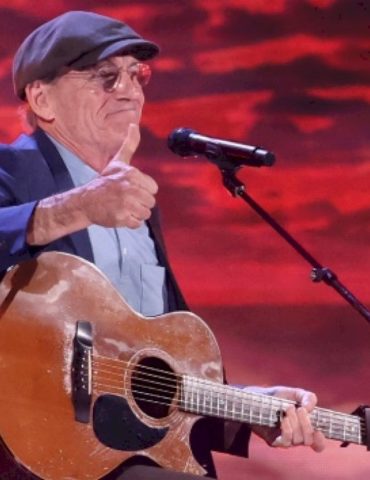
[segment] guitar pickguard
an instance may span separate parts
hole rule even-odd
[[[101,443],[111,448],[126,451],[137,451],[146,449],[155,445],[164,438],[168,431],[168,428],[153,428],[146,425],[138,419],[131,409],[127,401],[123,398],[112,395],[103,395],[96,400],[93,410],[93,424],[95,434]]]

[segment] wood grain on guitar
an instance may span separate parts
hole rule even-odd
[[[190,430],[199,416],[208,415],[261,425],[276,426],[289,401],[247,392],[223,384],[223,370],[219,348],[212,332],[200,318],[190,312],[175,312],[152,319],[145,318],[132,310],[95,266],[77,257],[63,253],[49,252],[9,270],[0,286],[0,434],[6,447],[21,466],[27,478],[39,477],[45,480],[97,480],[134,455],[146,456],[163,467],[201,475],[205,470],[194,460],[189,443]],[[311,414],[312,423],[329,438],[360,444],[365,442],[365,423],[359,417],[317,408]]]

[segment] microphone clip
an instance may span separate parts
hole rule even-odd
[[[219,167],[221,171],[230,171],[234,173],[238,171],[241,167],[241,165],[237,165],[225,154],[223,150],[220,146],[216,144],[208,141],[205,147],[204,154],[210,161]]]

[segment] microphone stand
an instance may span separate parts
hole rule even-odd
[[[323,266],[305,249],[270,215],[252,198],[246,193],[246,186],[236,177],[236,173],[241,166],[236,166],[221,152],[217,149],[216,151],[210,148],[206,155],[209,159],[219,167],[222,177],[224,186],[231,193],[233,197],[239,197],[249,204],[256,213],[264,220],[300,254],[313,268],[311,272],[311,277],[312,281],[317,283],[322,281],[334,289],[340,295],[370,323],[370,312],[343,284],[339,281],[338,277],[331,269]]]

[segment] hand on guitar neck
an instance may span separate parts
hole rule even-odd
[[[285,448],[302,445],[309,446],[316,452],[320,452],[324,450],[325,446],[325,437],[322,432],[314,429],[310,419],[309,413],[312,412],[317,403],[317,396],[311,392],[302,389],[279,386],[267,388],[255,387],[248,387],[243,390],[247,391],[256,392],[267,395],[271,395],[275,397],[292,401],[298,406],[292,405],[288,407],[282,416],[279,427],[274,428],[259,426],[253,426],[253,431],[267,442],[271,446]]]

